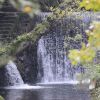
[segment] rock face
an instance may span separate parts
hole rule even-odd
[[[29,43],[27,47],[16,55],[17,59],[17,61],[16,62],[19,67],[18,67],[23,79],[25,83],[32,84],[36,83],[37,81],[37,75],[38,71],[37,66],[37,52],[36,48],[37,49],[35,44],[35,46],[31,43]]]
[[[11,86],[20,85],[24,84],[23,80],[17,68],[17,67],[14,62],[10,61],[9,62],[5,67],[0,68],[0,87],[3,86]]]

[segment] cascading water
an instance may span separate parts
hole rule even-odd
[[[40,73],[39,74],[41,78],[41,82],[45,83],[52,82],[67,82],[73,80],[75,81],[75,77],[74,76],[75,72],[74,67],[73,69],[66,55],[66,51],[64,47],[64,40],[63,36],[61,37],[62,36],[58,37],[50,37],[50,35],[43,37],[39,40],[38,45],[38,59],[39,67],[42,72]]]
[[[12,86],[24,84],[23,80],[15,64],[15,63],[12,62],[12,61],[8,61],[10,62],[5,66],[5,73],[6,71],[5,75],[7,83],[9,86]]]
[[[54,28],[50,30],[49,34],[45,35],[47,36],[42,36],[38,43],[37,51],[38,65],[39,73],[38,71],[38,76],[40,80],[42,83],[55,82],[63,82],[76,81],[76,76],[74,75],[78,72],[84,72],[84,69],[80,67],[74,69],[68,59],[66,53],[66,49],[64,47],[64,42],[65,36],[72,33],[72,35],[77,33],[82,33],[83,37],[85,36],[84,34],[84,30],[88,28],[89,24],[95,19],[98,20],[97,14],[90,13],[83,13],[85,14],[80,13],[75,15],[70,16],[67,18],[61,20],[61,23],[59,20],[59,24],[51,28]],[[73,28],[74,27],[70,24],[74,24],[75,27]],[[77,45],[78,45],[78,49],[79,48],[79,44],[74,44]],[[78,28],[78,31],[74,29]],[[87,16],[85,15],[87,14]]]

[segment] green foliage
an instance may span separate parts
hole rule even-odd
[[[79,0],[39,0],[40,4],[42,10],[46,11],[50,11],[49,7],[50,8],[51,7],[56,8],[60,8],[67,11],[72,11],[73,8],[74,10],[78,9],[79,5]]]
[[[4,100],[5,99],[1,96],[0,95],[0,100]]]
[[[52,13],[52,15],[48,17],[51,17],[51,19],[57,19],[55,20],[60,19],[61,19],[65,17],[66,16],[73,14],[73,12],[80,12],[81,10],[79,6],[80,2],[80,0],[64,0],[57,5],[58,6],[53,6],[49,7],[49,9]]]
[[[59,8],[56,8],[50,7],[50,9],[53,13],[53,15],[49,16],[52,20],[55,19],[60,19],[64,17],[65,15],[65,11]]]
[[[19,36],[9,44],[5,45],[6,46],[1,46],[0,49],[0,54],[2,55],[6,53],[10,55],[10,54],[13,55],[17,52],[18,49],[21,45],[21,43],[31,41],[34,43],[39,36],[41,34],[45,32],[49,25],[48,22],[43,22],[39,24],[37,24],[37,25],[32,32],[24,34],[23,34]]]
[[[87,70],[83,76],[82,78],[85,77],[83,78],[88,78],[92,80],[93,79],[100,79],[100,54],[97,52],[100,52],[100,22],[93,22],[91,26],[90,25],[89,30],[86,30],[86,33],[88,37],[88,44],[86,44],[82,43],[82,47],[81,49],[77,49],[71,50],[69,51],[69,55],[68,55],[73,65],[81,64],[85,65],[84,66]],[[86,10],[100,11],[100,0],[82,0],[82,2],[80,4],[81,7],[85,7]],[[100,100],[100,88],[98,88],[91,91],[91,93],[93,98],[91,99],[94,100]]]
[[[81,34],[77,34],[73,37],[69,36],[65,36],[64,43],[64,45],[67,50],[68,51],[72,49],[74,49],[74,45],[80,44],[81,43],[83,38],[82,38]]]
[[[91,100],[100,100],[100,87],[95,89],[94,88],[91,92],[90,90],[91,94]]]
[[[10,60],[14,60],[15,58],[16,53],[20,51],[25,48],[27,43],[30,41],[34,44],[34,43],[38,38],[43,33],[48,29],[49,25],[49,23],[45,21],[44,22],[37,24],[33,31],[29,33],[25,33],[19,36],[15,39],[12,41],[10,42],[12,43],[2,44],[0,46],[0,66],[2,66],[6,64],[8,64],[6,63]]]
[[[63,2],[62,2],[56,7],[51,6],[50,9],[50,11],[54,12],[53,13],[53,17],[52,15],[53,19],[60,19],[67,15],[71,13],[71,12],[80,11],[79,6],[80,1],[78,0],[63,0]]]
[[[86,11],[87,10],[100,11],[100,0],[82,0],[81,4],[80,2],[80,7],[85,7]]]
[[[96,51],[99,50],[100,50],[100,22],[93,22],[91,26],[90,25],[90,30],[86,30],[86,32],[89,38],[88,39],[88,46],[95,49]]]
[[[64,9],[66,12],[73,11],[80,11],[79,6],[80,0],[64,0],[64,2],[62,2],[59,6],[60,8],[64,7]]]
[[[85,48],[87,49],[76,50],[78,49],[70,50],[69,52],[69,56],[68,57],[70,58],[73,65],[77,65],[79,62],[79,64],[83,63],[81,64],[90,63],[92,60],[93,62],[93,60],[95,56],[96,55],[94,50],[90,48]]]
[[[45,11],[49,11],[49,9],[52,5],[52,7],[56,7],[62,2],[64,1],[62,0],[39,0],[40,5],[41,9],[41,10]]]
[[[99,49],[100,51],[100,30],[99,26],[100,28],[100,23],[99,22],[95,22],[90,26],[90,30],[86,30],[86,32],[88,36],[88,44],[87,45],[83,43],[82,44],[82,48],[80,50],[74,49],[76,50],[70,50],[69,53],[69,57],[72,62],[73,65],[77,65],[78,63],[81,64],[89,63],[93,61],[93,60],[96,56],[96,53]]]
[[[86,78],[87,77],[91,79],[99,79],[100,77],[100,63],[98,64],[91,62],[93,63],[88,63],[83,66],[86,68],[87,68]]]

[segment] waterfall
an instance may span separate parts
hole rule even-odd
[[[58,44],[57,42],[61,43],[60,42],[60,40],[55,43],[54,42],[52,39],[47,42],[47,40],[46,39],[42,37],[39,41],[38,50],[38,61],[40,62],[38,62],[43,71],[42,82],[57,82],[66,81],[70,79],[73,79],[73,73],[71,67],[68,63],[69,63],[67,58],[65,54],[64,55],[64,51],[63,47],[58,47],[60,46],[56,44]],[[71,71],[67,70],[70,69],[71,69]]]
[[[7,83],[7,85],[12,86],[24,84],[23,80],[17,68],[17,67],[14,62],[10,61],[9,62],[5,67],[5,73],[6,71],[5,75]]]
[[[64,48],[64,42],[65,36],[67,36],[71,34],[75,36],[76,33],[81,33],[83,35],[84,40],[85,39],[87,38],[84,38],[86,36],[84,31],[87,29],[92,21],[93,20],[100,20],[98,16],[97,18],[98,12],[97,14],[93,13],[76,13],[78,14],[74,14],[56,22],[56,23],[54,22],[51,27],[52,27],[47,34],[47,35],[41,37],[41,38],[38,42],[37,50],[38,66],[38,77],[40,81],[40,82],[44,83],[53,82],[61,82],[76,81],[76,76],[75,76],[77,72],[79,73],[83,73],[85,69],[79,66],[77,68],[73,68],[66,54],[66,48]],[[80,48],[80,44],[70,44],[75,46],[72,47],[76,48]],[[75,27],[71,26],[74,25]],[[53,25],[54,24],[56,25]]]

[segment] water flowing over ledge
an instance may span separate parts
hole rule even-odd
[[[37,64],[33,64],[34,62],[32,58],[34,58],[27,55],[22,55],[26,57],[25,58],[21,57],[21,58],[26,60],[25,61],[26,66],[24,67],[25,69],[25,74],[27,73],[29,76],[26,75],[25,80],[31,80],[33,80],[30,84],[34,84],[32,82],[34,81],[34,77],[35,77],[36,80],[35,81],[42,84],[42,83],[47,84],[67,83],[70,84],[75,84],[79,83],[77,82],[75,74],[78,72],[79,73],[83,73],[84,71],[85,70],[81,67],[76,68],[78,69],[73,69],[71,64],[66,54],[66,52],[68,52],[64,46],[65,46],[64,41],[65,37],[69,34],[73,36],[74,35],[78,32],[79,33],[81,33],[84,39],[86,38],[85,35],[86,37],[84,30],[87,29],[91,22],[95,20],[100,21],[100,13],[84,12],[83,13],[79,12],[75,12],[63,18],[58,21],[54,21],[54,23],[52,23],[52,25],[45,35],[40,38],[37,44],[37,48],[35,52],[35,53],[37,52],[37,56],[36,57],[35,62],[37,62]],[[6,83],[5,86],[15,86],[24,84],[24,82],[20,73],[17,68],[17,67],[14,62],[10,61],[5,68],[4,73],[5,71],[5,79]],[[48,15],[48,13],[41,13],[41,14],[37,16],[38,23],[39,22],[45,20],[45,19]],[[80,48],[80,45],[78,44],[73,44],[73,43],[69,45],[71,45],[75,48]],[[30,50],[28,53],[34,52],[30,48]],[[2,85],[3,84],[5,83],[3,79],[2,81],[3,81]],[[2,73],[0,73],[0,76],[2,76]],[[36,73],[35,72],[34,69],[36,69]],[[34,76],[32,78],[32,76],[33,74]],[[31,55],[34,56],[36,55],[36,54],[35,55]],[[30,79],[27,79],[30,77]],[[71,26],[73,25],[74,27]],[[31,62],[30,60],[31,58]],[[33,66],[35,65],[35,67]],[[33,73],[32,72],[33,69]],[[30,72],[32,73],[29,73]],[[34,74],[35,73],[35,76]]]
[[[84,73],[85,71],[85,69],[81,66],[77,66],[77,68],[73,68],[73,67],[67,56],[68,52],[68,50],[69,49],[65,48],[65,37],[66,39],[69,35],[72,37],[74,37],[77,33],[82,35],[83,36],[83,40],[85,43],[87,39],[86,37],[85,30],[88,29],[89,26],[92,21],[100,21],[100,13],[84,12],[74,12],[76,13],[71,13],[71,14],[67,16],[62,19],[56,21],[52,24],[51,28],[48,32],[47,35],[41,37],[39,41],[38,42],[37,50],[38,72],[38,77],[40,81],[40,83],[44,84],[61,83],[65,83],[76,84],[77,82],[76,74],[79,73]],[[81,43],[75,43],[73,42],[67,45],[71,45],[74,49],[78,49],[81,47]],[[46,17],[47,15],[46,13],[43,17]],[[89,83],[88,81],[85,83]],[[42,16],[42,14],[40,15]]]

